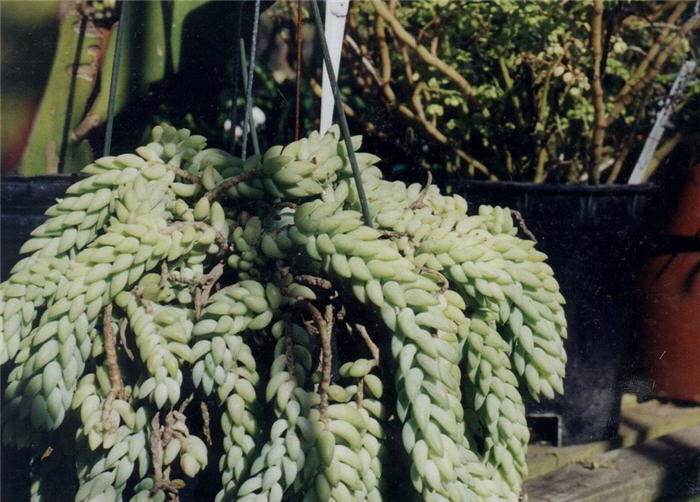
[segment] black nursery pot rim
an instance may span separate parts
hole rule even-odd
[[[463,180],[451,180],[446,180],[452,187],[454,192],[465,189],[486,189],[494,191],[506,191],[511,192],[516,191],[548,194],[549,193],[577,195],[590,195],[625,194],[646,194],[658,191],[659,187],[653,183],[637,184],[632,185],[626,184],[603,184],[595,185],[573,184],[554,184],[527,182],[505,181]]]
[[[2,202],[0,209],[4,211],[6,205],[16,208],[27,208],[44,211],[46,207],[40,208],[46,204],[51,205],[55,203],[57,198],[65,197],[65,190],[71,185],[87,177],[87,175],[80,173],[61,173],[52,175],[26,176],[13,175],[0,177],[0,187]]]
[[[87,177],[88,175],[81,173],[57,173],[55,174],[46,174],[30,176],[14,175],[3,175],[0,179],[0,184],[7,182],[39,181],[46,181],[50,182],[55,181],[61,181],[69,179],[74,179],[78,180]]]

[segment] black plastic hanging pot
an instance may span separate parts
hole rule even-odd
[[[31,231],[45,220],[44,212],[60,198],[64,197],[66,189],[84,176],[77,174],[63,175],[28,177],[4,177],[0,182],[0,219],[1,265],[0,277],[3,281],[9,276],[9,272],[19,258],[19,251],[24,242],[29,238]]]
[[[0,280],[4,281],[9,276],[9,272],[20,257],[19,251],[24,242],[29,238],[32,230],[46,220],[44,213],[50,206],[56,203],[56,199],[63,197],[67,188],[80,179],[81,174],[28,177],[5,177],[0,180]],[[3,477],[1,496],[2,500],[20,500],[24,498],[18,495],[29,493],[29,463],[30,453],[28,449],[19,450],[7,447],[3,443],[1,456]]]
[[[474,211],[479,204],[506,206],[521,212],[527,226],[538,241],[538,249],[546,253],[567,303],[565,309],[568,325],[568,338],[565,343],[568,359],[564,384],[565,394],[551,401],[528,402],[528,421],[535,440],[541,439],[558,445],[582,443],[614,438],[617,434],[621,393],[621,380],[625,365],[636,357],[631,351],[635,322],[635,292],[643,259],[658,237],[658,188],[650,185],[620,186],[543,185],[527,183],[457,182],[452,183],[454,191],[465,197]]]
[[[565,383],[565,395],[554,400],[528,404],[528,412],[534,435],[558,444],[573,444],[612,438],[616,435],[619,416],[620,384],[624,363],[633,357],[630,351],[635,322],[635,291],[641,263],[658,234],[657,188],[652,186],[590,186],[460,181],[452,184],[454,191],[463,195],[473,208],[481,204],[508,206],[521,212],[530,230],[538,240],[538,247],[547,254],[567,302],[565,309],[569,326],[569,337],[565,344],[569,358]],[[2,179],[0,228],[2,245],[1,277],[4,281],[19,256],[19,250],[34,228],[45,220],[44,211],[64,195],[66,188],[80,179],[78,174],[27,178],[9,177]]]

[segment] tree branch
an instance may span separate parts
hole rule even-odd
[[[693,16],[683,24],[673,38],[650,64],[650,68],[645,75],[624,93],[625,89],[617,96],[615,106],[608,116],[607,125],[609,125],[618,117],[625,107],[629,98],[637,95],[640,91],[646,87],[661,69],[669,57],[684,38],[693,31],[700,27],[700,16]]]
[[[390,85],[391,77],[391,60],[389,50],[386,39],[385,20],[380,16],[376,16],[375,21],[375,35],[378,41],[380,51],[381,71],[381,80],[379,83],[382,88],[386,98],[391,103],[396,103],[396,96]]]
[[[616,97],[615,100],[619,102],[623,101],[631,90],[635,82],[642,76],[653,59],[657,55],[659,50],[669,33],[670,29],[668,27],[658,34],[655,43],[650,47],[645,56],[634,71]],[[679,2],[667,20],[667,24],[675,26],[676,21],[689,5],[685,2]]]
[[[432,123],[426,118],[421,100],[420,93],[424,88],[427,89],[425,82],[419,82],[414,91],[412,99],[412,103],[417,113],[416,115],[403,105],[399,106],[399,111],[407,117],[417,121],[421,124],[427,133],[440,143],[448,145],[453,148],[456,154],[465,161],[472,167],[493,179],[495,179],[486,166],[460,149],[450,140]]]
[[[415,50],[424,62],[437,69],[454,82],[467,98],[479,108],[485,118],[490,116],[488,111],[479,100],[475,97],[471,86],[464,77],[455,70],[440,59],[436,57],[426,48],[418,43],[412,35],[406,31],[399,21],[389,10],[382,0],[370,0],[378,16],[384,19],[389,24],[393,31],[395,36],[402,42]]]
[[[589,173],[589,181],[593,184],[599,184],[599,172],[602,161],[602,154],[606,124],[602,83],[601,69],[602,47],[602,34],[603,0],[594,0],[591,27],[592,65],[593,63],[591,84],[592,88],[594,112],[594,126],[592,138],[593,161],[590,166]]]

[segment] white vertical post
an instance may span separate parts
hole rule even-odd
[[[676,99],[684,90],[692,76],[696,65],[695,61],[686,61],[682,67],[675,80],[663,107],[658,113],[654,124],[646,140],[641,153],[629,179],[628,184],[636,184],[643,183],[648,176],[646,172],[649,164],[665,131],[668,126],[668,122],[673,113],[673,109],[676,104]]]
[[[332,62],[333,71],[337,79],[339,67],[346,19],[349,6],[349,0],[326,0],[326,6],[324,36],[325,36]],[[331,125],[333,120],[334,104],[333,92],[329,80],[325,63],[324,62],[322,77],[322,92],[320,126],[320,133],[323,135]]]

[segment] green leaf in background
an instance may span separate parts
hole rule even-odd
[[[84,114],[87,102],[94,89],[97,80],[101,49],[106,33],[98,29],[90,22],[81,23],[81,15],[73,8],[62,23],[51,73],[39,109],[35,118],[29,142],[19,167],[19,174],[30,175],[59,172],[62,157],[69,160],[60,170],[73,173],[92,160],[92,153],[87,143],[70,141],[69,133],[80,121]],[[78,55],[77,50],[79,45],[81,26],[83,25],[84,35]],[[78,61],[76,79],[72,78],[74,65]]]
[[[106,119],[118,24],[114,24],[110,30],[96,28],[91,21],[84,21],[85,38],[80,42],[81,16],[74,8],[62,23],[56,53],[48,83],[35,120],[32,132],[18,172],[24,175],[64,172],[76,172],[102,151],[93,152],[86,140],[88,134],[103,124]],[[115,115],[148,91],[149,86],[178,71],[182,57],[182,35],[186,17],[194,10],[206,4],[208,0],[181,1],[169,2],[131,2],[127,19],[126,36],[123,42],[115,106]],[[78,47],[80,51],[77,77],[73,83],[72,70]]]

